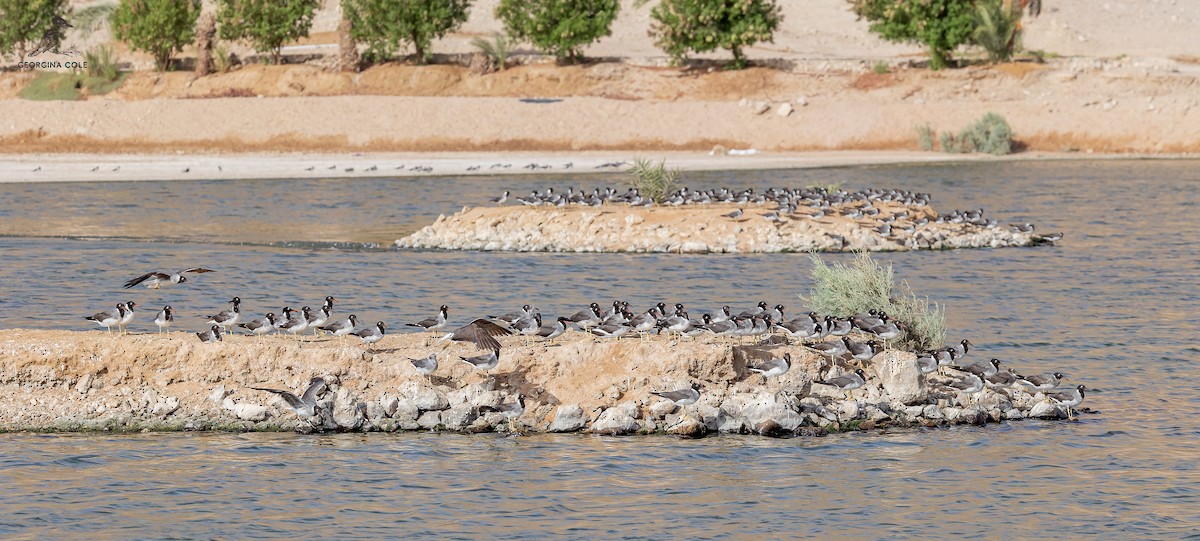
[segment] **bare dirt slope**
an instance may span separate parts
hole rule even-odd
[[[34,73],[0,73],[0,152],[35,152],[458,151],[709,150],[714,146],[779,151],[916,149],[916,126],[955,131],[990,110],[1007,117],[1023,150],[1177,154],[1200,151],[1199,85],[1200,43],[1190,33],[1200,19],[1200,2],[1155,2],[1123,5],[1072,0],[1049,2],[1041,18],[1027,20],[1026,47],[1053,53],[1048,64],[1022,63],[932,72],[909,66],[922,58],[917,47],[887,43],[872,36],[841,0],[803,1],[783,1],[786,22],[773,43],[750,49],[749,56],[771,66],[729,73],[710,67],[686,70],[665,67],[665,59],[646,34],[649,8],[627,4],[610,37],[587,49],[586,55],[607,60],[582,66],[559,67],[528,57],[531,64],[488,75],[475,75],[459,65],[381,65],[353,75],[323,70],[324,62],[280,67],[253,65],[196,80],[188,73],[135,72],[118,92],[75,102],[32,102],[15,98]],[[478,1],[462,31],[434,44],[438,53],[470,53],[469,38],[500,29],[491,15],[496,0]],[[332,53],[337,2],[330,2],[317,18],[313,37],[288,50],[294,54]],[[86,37],[89,43],[107,40],[104,28]],[[875,62],[891,65],[890,73],[874,73]],[[139,67],[146,57],[125,53]],[[529,98],[553,100],[545,104],[520,101]]]

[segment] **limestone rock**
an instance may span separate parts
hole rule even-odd
[[[923,403],[927,400],[927,392],[924,378],[916,364],[915,353],[891,350],[877,355],[872,361],[873,366],[885,393],[893,400],[897,401],[907,406]]]
[[[574,432],[580,430],[585,427],[589,419],[589,417],[579,405],[572,404],[560,406],[557,411],[553,420],[548,429],[549,432]]]
[[[636,419],[629,415],[626,408],[615,407],[604,410],[592,425],[591,430],[595,433],[609,435],[622,435],[634,433],[638,431],[640,427]]]
[[[180,406],[180,400],[175,397],[165,397],[154,404],[150,411],[151,415],[162,416],[166,416],[171,414],[178,410]]]
[[[673,402],[666,400],[660,400],[652,405],[650,408],[650,413],[653,419],[661,419],[674,412],[677,407]]]
[[[420,385],[415,382],[409,382],[400,389],[399,393],[402,400],[411,404],[421,411],[442,410],[446,409],[451,406],[445,395],[435,389]]]
[[[417,425],[422,429],[433,430],[437,428],[441,423],[441,411],[427,411],[420,415],[416,420]]]
[[[238,403],[233,409],[235,416],[239,419],[254,422],[260,422],[266,420],[268,416],[268,409],[265,405]]]
[[[1027,416],[1031,418],[1066,418],[1065,412],[1055,404],[1047,400],[1043,400],[1035,404],[1029,411]]]
[[[793,107],[791,103],[784,103],[780,105],[776,112],[777,115],[781,117],[788,117],[793,111]]]
[[[475,409],[471,404],[459,404],[443,412],[442,417],[442,425],[448,430],[460,431],[464,429],[474,421],[477,416]]]
[[[753,106],[752,110],[754,114],[758,115],[762,115],[770,109],[770,104],[766,101],[757,101]]]

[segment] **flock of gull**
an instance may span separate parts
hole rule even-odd
[[[906,334],[906,325],[889,317],[885,312],[873,310],[847,317],[822,316],[812,312],[788,319],[784,305],[760,302],[752,309],[736,312],[728,306],[693,319],[684,305],[660,303],[636,314],[625,301],[614,301],[610,308],[594,303],[572,315],[544,318],[537,308],[528,304],[511,313],[480,318],[444,334],[438,341],[468,342],[486,354],[458,358],[485,373],[499,365],[502,347],[497,337],[517,334],[527,340],[553,340],[572,330],[588,333],[598,340],[664,333],[694,339],[705,335],[730,342],[747,338],[758,340],[795,340],[830,363],[821,365],[822,378],[813,382],[845,391],[847,395],[866,384],[865,365]],[[967,365],[961,362],[973,345],[965,339],[949,347],[917,353],[916,366],[922,374],[945,372],[951,375],[942,385],[945,391],[970,397],[986,388],[998,391],[1018,385],[1043,394],[1046,398],[1067,408],[1068,413],[1083,400],[1086,387],[1058,388],[1066,376],[1057,372],[1024,377],[1011,368],[1003,369],[996,358]],[[272,314],[244,320],[239,296],[229,301],[232,307],[205,318],[207,328],[195,334],[202,343],[218,342],[239,329],[253,335],[284,332],[300,340],[307,330],[339,337],[355,336],[369,347],[383,338],[389,327],[381,321],[371,325],[360,325],[357,316],[334,317],[335,297],[327,296],[319,309],[283,307],[280,315]],[[170,273],[154,271],[125,282],[126,289],[140,284],[153,289],[189,282],[185,274],[214,272],[207,268],[193,267]],[[135,316],[136,301],[130,301],[85,318],[109,330],[125,332]],[[790,370],[792,361],[790,354],[746,367],[764,379],[782,376]],[[449,307],[442,304],[436,315],[407,325],[424,331],[440,332],[449,325]],[[688,388],[653,393],[682,405],[694,404],[699,398],[699,384]],[[410,359],[416,373],[430,377],[438,368],[437,352],[423,358]],[[152,320],[161,332],[169,330],[175,319],[175,310],[165,305]],[[263,389],[281,394],[300,414],[307,401],[287,391]],[[321,384],[314,379],[304,397]]]
[[[571,186],[560,192],[551,187],[542,190],[535,190],[524,196],[515,196],[508,190],[490,201],[501,206],[511,200],[522,205],[564,207],[569,205],[595,207],[607,204],[647,207],[656,205],[671,206],[718,204],[737,204],[739,208],[723,216],[737,221],[750,216],[742,205],[775,205],[770,211],[757,215],[776,224],[792,219],[804,218],[818,220],[830,216],[843,216],[852,219],[874,221],[874,231],[885,237],[893,237],[903,233],[914,233],[919,228],[928,224],[957,224],[991,229],[1001,226],[997,219],[984,217],[984,209],[957,210],[930,218],[923,212],[913,212],[928,206],[931,199],[930,194],[894,189],[830,190],[820,187],[792,188],[769,188],[761,192],[751,188],[736,190],[725,188],[700,190],[683,187],[669,194],[659,202],[634,187],[623,190],[609,187],[576,190]],[[1033,233],[1036,227],[1031,223],[1008,224],[1013,232]],[[1053,243],[1062,239],[1061,232],[1037,236],[1039,242]],[[891,204],[887,209],[878,208],[880,203]],[[894,206],[905,207],[895,211]]]

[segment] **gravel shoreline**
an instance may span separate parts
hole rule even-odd
[[[508,419],[488,408],[513,402],[518,393],[525,398],[525,411],[513,424],[518,431],[617,434],[669,433],[692,436],[720,433],[755,434],[780,437],[872,428],[988,423],[1027,418],[1065,418],[1063,408],[1021,388],[987,389],[968,398],[933,384],[949,378],[920,375],[913,353],[884,352],[866,364],[867,383],[847,400],[841,390],[818,383],[822,359],[800,345],[784,345],[778,336],[761,343],[731,343],[712,337],[695,340],[661,336],[595,342],[591,336],[571,330],[554,343],[526,343],[519,337],[506,337],[499,367],[487,378],[455,356],[477,354],[460,344],[439,355],[441,366],[430,381],[417,374],[407,359],[426,356],[436,349],[429,334],[387,335],[372,353],[352,342],[310,337],[301,345],[293,338],[233,336],[218,344],[202,344],[189,334],[114,336],[98,331],[0,330],[0,431],[60,431],[295,430],[299,432],[437,430],[457,432],[508,431]],[[301,420],[277,397],[249,386],[301,390],[315,374],[325,377],[331,386],[318,403],[321,413],[310,421]],[[767,380],[746,370],[747,365],[786,354],[793,355],[792,369],[784,376]],[[649,393],[685,387],[694,381],[703,385],[699,402],[678,407]]]

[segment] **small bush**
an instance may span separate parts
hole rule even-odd
[[[872,67],[872,71],[877,74],[886,74],[890,72],[890,67],[886,62],[882,61],[876,61]]]
[[[87,72],[89,77],[100,79],[107,82],[115,81],[118,77],[119,73],[114,53],[112,48],[106,45],[102,45],[94,49],[88,51],[85,55],[85,61],[87,64]]]
[[[195,25],[200,13],[200,0],[121,0],[111,17],[111,23],[114,35],[117,39],[128,43],[133,49],[147,52],[153,56],[158,70],[166,71],[174,54],[193,41]]]
[[[527,40],[540,49],[556,56],[559,61],[579,62],[582,58],[581,48],[611,34],[611,26],[619,11],[620,4],[619,0],[501,0],[495,10],[495,16],[503,21],[506,30],[509,35],[520,40]]]
[[[413,47],[417,63],[424,64],[432,57],[431,48],[432,40],[440,38],[458,27],[468,19],[469,0],[346,0],[343,4],[347,18],[350,22],[350,35],[355,41],[367,44],[367,55],[370,61],[377,62],[386,60],[394,54],[399,43]]]
[[[1005,155],[1012,152],[1012,129],[1002,115],[989,112],[972,125],[965,129],[963,135],[975,151],[998,155]]]
[[[982,117],[973,124],[966,127],[956,135],[951,132],[943,132],[940,136],[940,141],[943,151],[949,153],[960,153],[981,152],[996,155],[1005,155],[1012,152],[1012,129],[1002,115],[989,112]]]
[[[678,180],[681,172],[677,169],[668,170],[665,166],[665,160],[656,163],[646,159],[637,158],[630,171],[629,185],[637,189],[642,196],[652,198],[655,202],[660,203],[670,194],[677,190]]]
[[[235,60],[225,44],[220,43],[215,46],[213,53],[213,67],[216,72],[223,73],[230,71],[235,64]]]
[[[930,151],[934,150],[934,139],[936,132],[930,125],[927,124],[915,127],[917,134],[919,148],[924,151]]]
[[[772,42],[774,32],[783,19],[780,7],[775,0],[662,0],[650,11],[654,22],[649,33],[656,38],[656,45],[671,56],[675,64],[684,61],[688,52],[702,53],[720,48],[728,50],[733,54],[732,68],[740,69],[748,65],[742,49],[758,42]]]
[[[86,89],[88,95],[102,95],[118,88],[125,79],[126,74],[118,72],[110,79],[103,76],[94,76],[77,73],[67,73],[41,72],[19,92],[19,96],[24,99],[39,101],[71,101],[81,99],[84,95],[82,90]]]
[[[507,60],[510,55],[514,44],[510,38],[504,34],[497,32],[491,41],[480,37],[476,37],[472,39],[471,43],[490,60],[494,68],[501,71],[506,70]]]
[[[220,38],[230,40],[246,40],[258,53],[269,53],[273,64],[281,64],[281,49],[284,44],[307,36],[317,9],[320,5],[319,0],[220,0],[217,18]]]
[[[894,283],[894,273],[891,265],[882,266],[865,253],[860,253],[850,265],[837,262],[826,264],[816,253],[811,256],[814,287],[807,298],[801,297],[809,308],[818,313],[844,318],[873,309],[885,311],[889,317],[904,325],[904,333],[893,342],[903,349],[916,351],[933,349],[942,345],[945,337],[945,312],[943,307],[924,298],[919,298],[902,282],[897,293]]]

